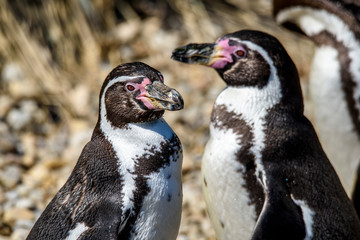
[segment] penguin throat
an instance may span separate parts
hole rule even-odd
[[[123,128],[132,123],[144,123],[153,121],[159,119],[163,116],[164,112],[164,110],[160,110],[162,111],[139,111],[138,114],[131,113],[127,115],[127,114],[122,112],[108,113],[104,116],[101,116],[102,120],[107,122],[114,128]]]

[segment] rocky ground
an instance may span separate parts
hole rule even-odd
[[[80,1],[12,1],[0,0],[0,240],[13,240],[24,239],[43,209],[66,180],[75,164],[84,145],[89,139],[97,119],[99,91],[103,81],[109,71],[118,64],[133,61],[142,61],[161,71],[168,85],[177,89],[184,96],[185,110],[166,113],[165,118],[181,139],[184,150],[183,179],[183,214],[178,240],[213,240],[215,237],[206,213],[200,185],[200,174],[201,158],[208,135],[208,125],[213,101],[224,86],[215,72],[207,68],[182,64],[170,60],[171,52],[175,47],[191,42],[209,42],[226,33],[246,28],[262,30],[277,36],[294,60],[302,77],[304,95],[307,96],[306,81],[313,48],[309,41],[278,27],[271,16],[271,1],[263,0],[248,1],[244,0],[214,1],[165,0],[159,1],[120,1],[116,4],[106,0]],[[311,118],[310,109],[311,103],[307,102],[307,112]]]

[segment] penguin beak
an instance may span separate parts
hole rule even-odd
[[[189,44],[175,49],[172,53],[171,59],[181,62],[191,64],[198,64],[213,67],[215,63],[224,58],[223,53],[223,48],[216,43],[206,43],[202,44]]]
[[[160,110],[166,110],[175,111],[183,109],[184,105],[183,99],[178,91],[167,86],[159,81],[154,81],[153,83],[145,86],[145,94],[140,94],[137,98],[142,100],[143,102],[145,101],[151,105],[146,104],[149,109]]]

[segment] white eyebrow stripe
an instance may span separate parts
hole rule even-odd
[[[107,88],[114,84],[118,82],[124,82],[134,79],[143,77],[141,78],[145,78],[145,76],[141,75],[137,75],[139,76],[121,76],[113,79],[109,81],[108,85],[107,83]]]

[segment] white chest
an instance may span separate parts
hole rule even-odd
[[[181,171],[182,159],[181,146],[176,144],[171,144],[170,141],[175,134],[163,119],[161,119],[151,123],[137,124],[129,124],[127,129],[114,129],[110,126],[106,126],[107,122],[103,123],[102,128],[105,136],[112,145],[119,160],[118,166],[118,170],[123,180],[124,184],[122,188],[123,204],[124,205],[123,212],[129,210],[133,213],[134,205],[134,192],[138,191],[136,181],[138,174],[136,171],[136,166],[137,160],[141,157],[152,158],[152,161],[161,161],[159,154],[161,154],[161,150],[170,151],[168,164],[164,164],[157,169],[145,175],[147,185],[150,190],[143,200],[141,208],[135,224],[136,237],[132,237],[140,240],[144,239],[175,239],[177,234],[180,222],[182,198],[181,183]],[[147,164],[146,161],[141,164]]]
[[[180,224],[182,204],[181,166],[182,162],[182,156],[173,156],[179,159],[178,161],[169,163],[171,165],[159,171],[151,174],[147,182],[151,190],[144,200],[142,209],[141,209],[139,217],[135,224],[136,228],[135,230],[138,234],[135,239],[141,239],[146,240],[150,239],[157,240],[167,240],[176,239],[176,238]]]
[[[218,239],[250,239],[251,234],[255,225],[256,219],[255,207],[249,205],[249,196],[247,190],[242,186],[246,185],[240,170],[244,167],[237,161],[235,154],[241,149],[241,142],[238,141],[238,136],[230,130],[224,131],[218,131],[211,127],[211,137],[206,147],[202,163],[202,181],[205,200],[208,207],[209,215],[215,229]]]
[[[219,119],[216,119],[216,124],[221,127],[215,127],[214,123],[211,124],[210,129],[211,138],[207,144],[204,155],[202,165],[203,189],[210,217],[215,229],[218,239],[250,239],[257,218],[255,210],[255,206],[250,204],[249,189],[245,189],[244,167],[240,162],[237,154],[248,142],[241,142],[243,138],[239,133],[235,132]],[[237,116],[252,129],[253,138],[251,143],[252,147],[249,150],[254,157],[256,169],[255,173],[257,177],[261,176],[264,183],[266,176],[263,170],[261,151],[264,147],[265,136],[264,131],[265,124],[264,119],[267,113],[267,110],[277,103],[281,98],[279,82],[277,78],[273,78],[266,87],[262,89],[252,88],[226,88],[219,96],[216,101],[215,106],[225,106],[226,110]],[[269,96],[264,99],[264,94]]]

